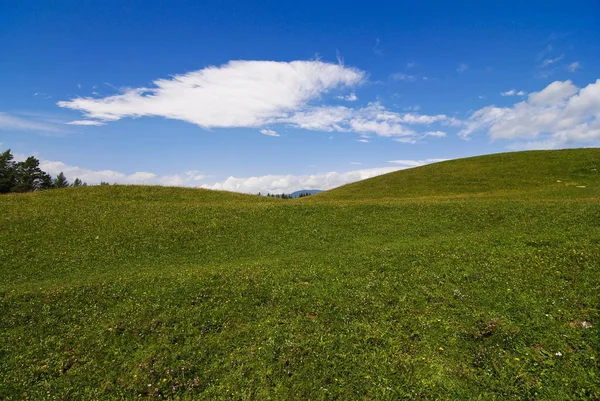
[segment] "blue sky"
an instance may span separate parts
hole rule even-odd
[[[78,176],[91,183],[102,181],[127,183],[198,186],[247,192],[291,192],[299,189],[328,188],[386,172],[439,160],[512,150],[596,146],[600,143],[600,4],[595,1],[555,2],[401,2],[236,2],[148,1],[12,1],[0,3],[0,149],[10,148],[18,156],[35,154],[52,175],[64,171],[71,180]]]

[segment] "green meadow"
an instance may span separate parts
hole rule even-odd
[[[517,152],[448,161],[388,174],[299,199],[278,199],[198,189],[132,186],[97,186],[70,188],[0,196],[0,400],[166,399],[183,400],[324,400],[481,399],[600,400],[600,149],[569,150]]]

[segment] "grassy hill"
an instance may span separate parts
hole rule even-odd
[[[381,176],[294,201],[195,189],[123,186],[85,187],[0,197],[0,399],[259,399],[600,399],[599,349],[600,263],[600,149],[508,153],[444,162]]]
[[[335,200],[353,200],[459,195],[463,196],[484,195],[497,195],[504,196],[514,194],[521,196],[528,192],[537,197],[557,196],[578,197],[586,194],[596,196],[600,195],[597,183],[600,169],[600,150],[595,148],[588,149],[568,149],[556,151],[535,151],[504,153],[446,161],[384,175],[351,184],[323,193],[320,197]],[[591,185],[586,191],[572,190],[578,186],[586,186]]]

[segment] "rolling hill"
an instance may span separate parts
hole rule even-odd
[[[597,185],[600,171],[600,149],[594,148],[544,151],[531,151],[504,153],[445,161],[383,175],[346,185],[324,193],[318,198],[338,200],[396,198],[460,195],[467,196],[482,194],[496,194],[504,196],[514,192],[520,194],[531,192],[538,196],[550,196],[555,192],[559,197],[571,193],[576,193],[578,197],[582,192],[565,192],[565,187],[573,187],[591,185],[587,192],[592,191],[595,197],[599,194]]]
[[[0,399],[283,399],[600,399],[599,351],[600,261],[600,149],[505,153],[443,162],[380,176],[307,197],[287,200],[197,189],[126,186],[82,187],[0,197]]]

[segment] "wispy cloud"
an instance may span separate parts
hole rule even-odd
[[[448,159],[426,159],[424,160],[391,160],[387,162],[390,163],[403,166],[406,168],[422,166],[428,164],[439,162],[447,160]]]
[[[278,137],[280,136],[277,132],[271,129],[261,129],[260,132],[261,134],[269,136]]]
[[[514,89],[511,89],[511,90],[504,92],[501,93],[501,96],[525,96],[526,94],[526,92],[521,90],[522,91],[518,91]]]
[[[74,121],[71,121],[64,124],[70,125],[89,126],[101,126],[105,125],[105,123],[101,121],[93,120],[78,120]]]
[[[407,74],[403,73],[395,73],[390,76],[391,79],[397,81],[402,81],[413,82],[417,80],[417,77],[414,75]]]
[[[549,35],[547,40],[549,41],[553,41],[559,39],[569,36],[569,34],[567,33],[563,33],[557,32],[559,33],[552,33]]]
[[[580,62],[576,61],[567,65],[566,69],[570,72],[574,72],[578,70],[581,66]]]
[[[457,67],[457,70],[455,70],[459,73],[463,73],[466,72],[469,68],[468,64],[462,63]]]
[[[380,47],[380,39],[378,38],[376,38],[375,45],[373,48],[373,52],[375,55],[382,56],[383,54],[383,52],[381,48]]]
[[[32,95],[36,97],[41,97],[45,99],[50,99],[53,97],[45,93],[41,92],[36,92]]]
[[[400,72],[399,73],[395,73],[390,76],[390,79],[397,81],[414,82],[418,80],[428,81],[430,79],[426,76],[424,76],[420,74],[408,74]]]
[[[351,102],[358,100],[358,98],[354,92],[353,92],[348,95],[340,95],[335,97],[338,99],[343,100]]]
[[[410,126],[429,126],[437,124],[444,126],[460,126],[461,122],[455,118],[444,115],[426,115],[414,113],[398,113],[388,110],[379,103],[374,102],[365,107],[354,109],[341,106],[326,106],[316,107],[299,112],[285,119],[285,122],[299,128],[317,131],[336,132],[353,132],[362,135],[368,135],[372,134],[383,137],[391,137],[396,140],[404,136],[404,143],[414,143],[415,139],[423,138],[423,134]]]
[[[425,137],[436,137],[440,138],[442,137],[446,137],[447,135],[445,132],[441,131],[429,131],[422,134],[423,139]]]
[[[36,131],[57,133],[65,131],[54,123],[46,121],[34,115],[25,118],[4,112],[0,112],[0,130]]]
[[[545,48],[537,54],[536,59],[537,61],[541,61],[543,59],[548,55],[554,51],[554,46],[553,48],[552,44],[547,44]]]
[[[540,66],[542,68],[544,68],[557,62],[563,59],[564,58],[564,54],[562,54],[558,56],[553,58],[547,58],[543,60]]]

